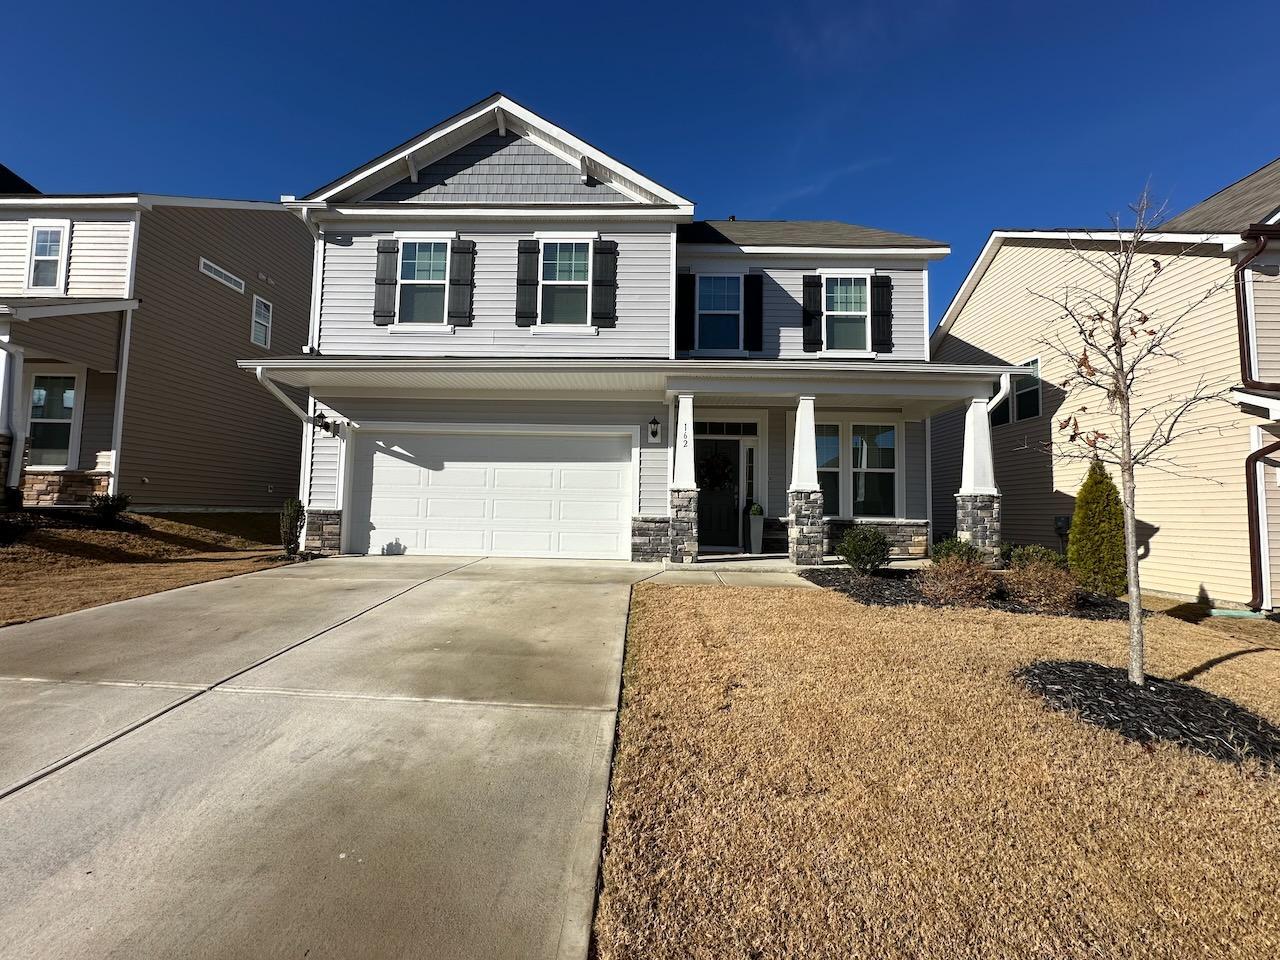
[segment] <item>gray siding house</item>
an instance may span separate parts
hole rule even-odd
[[[312,246],[310,233],[297,217],[277,204],[146,195],[42,196],[0,195],[0,473],[6,488],[19,490],[26,506],[82,506],[95,493],[126,494],[140,510],[273,510],[297,490],[302,433],[295,419],[236,370],[235,359],[294,349],[306,342]]]
[[[937,410],[972,403],[984,407],[1006,366],[932,363],[927,336],[928,265],[949,251],[935,241],[835,222],[695,221],[693,203],[501,94],[495,94],[300,199],[282,198],[314,232],[315,262],[309,333],[304,351],[239,360],[307,425],[302,481],[311,549],[374,554],[425,553],[692,561],[700,556],[744,552],[747,511],[758,503],[767,517],[765,549],[804,563],[819,562],[832,536],[849,523],[872,523],[888,531],[900,555],[922,555],[927,549],[931,508],[927,420]],[[976,463],[972,514],[989,520],[993,505]]]

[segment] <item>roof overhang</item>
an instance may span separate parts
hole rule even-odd
[[[1263,411],[1270,420],[1280,421],[1280,395],[1253,392],[1238,388],[1230,391],[1230,398],[1232,402],[1244,407],[1248,407]]]
[[[319,396],[417,396],[468,394],[510,398],[532,396],[612,400],[640,398],[669,399],[681,393],[693,393],[705,402],[784,401],[811,394],[827,401],[911,409],[913,417],[923,417],[974,397],[989,398],[993,384],[1004,374],[1030,374],[1032,368],[1015,366],[944,364],[920,361],[700,360],[585,360],[580,358],[491,360],[306,357],[268,360],[239,360],[238,365],[283,386],[309,388]]]
[[[137,309],[139,303],[138,299],[105,298],[96,300],[69,300],[61,302],[29,304],[0,303],[0,315],[16,321],[23,321],[64,316],[76,316]]]
[[[705,243],[679,243],[680,252],[696,254],[789,256],[858,257],[886,257],[937,260],[950,254],[950,246],[920,247],[845,247],[823,246],[763,246]]]
[[[513,220],[540,221],[589,220],[599,222],[631,221],[684,222],[692,219],[692,213],[670,205],[642,205],[620,204],[593,205],[573,204],[532,204],[515,206],[508,204],[481,205],[477,204],[405,204],[397,206],[353,204],[331,205],[308,203],[285,203],[310,221],[317,224],[340,223],[347,227],[364,222],[402,222],[423,219],[451,219],[509,221]]]
[[[300,211],[313,202],[336,205],[361,200],[407,177],[416,179],[417,171],[494,129],[523,136],[584,172],[609,184],[638,203],[676,207],[678,212],[692,217],[694,203],[608,155],[503,94],[495,93],[299,200],[282,196],[283,203]]]
[[[222,209],[282,210],[281,204],[271,201],[260,201],[150,194],[137,194],[89,195],[50,195],[32,196],[12,195],[0,196],[0,210],[16,208],[45,209],[78,209],[122,211],[145,211],[157,206],[173,206]]]
[[[1017,230],[1003,229],[992,232],[930,338],[931,352],[936,352],[959,314],[965,306],[1001,247],[1007,240],[1046,240],[1064,243],[1105,242],[1118,242],[1132,237],[1132,232],[1109,230]],[[1243,246],[1244,242],[1240,234],[1152,232],[1144,235],[1144,242],[1157,243],[1168,243],[1192,247],[1203,246],[1206,254],[1225,254]]]

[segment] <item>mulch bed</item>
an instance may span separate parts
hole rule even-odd
[[[817,585],[843,594],[860,603],[877,606],[922,605],[936,607],[946,606],[930,600],[921,593],[916,582],[917,571],[890,568],[880,570],[873,574],[861,574],[847,568],[810,568],[800,572],[801,576]],[[1075,610],[1062,615],[1083,619],[1101,621],[1122,621],[1128,618],[1128,604],[1118,599],[1087,594]],[[998,593],[985,607],[1017,614],[1047,615],[1045,611],[1036,609],[1014,601]]]
[[[1083,720],[1114,731],[1137,743],[1169,742],[1220,761],[1239,763],[1251,757],[1280,770],[1280,728],[1228,699],[1189,684],[1149,676],[1142,687],[1129,681],[1126,670],[1086,661],[1045,660],[1017,670],[1012,675],[1058,710],[1076,712]]]

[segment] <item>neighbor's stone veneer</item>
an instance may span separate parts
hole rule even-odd
[[[329,554],[338,554],[341,550],[341,522],[342,512],[338,510],[309,509],[307,513],[304,534],[304,549],[310,552]]]
[[[21,486],[24,507],[69,506],[88,506],[91,495],[108,493],[110,476],[109,472],[69,470],[45,472],[24,472],[21,479]]]
[[[632,521],[631,560],[638,562],[661,561],[669,556],[671,551],[670,518],[653,516],[635,516]]]
[[[840,540],[848,529],[854,525],[874,527],[884,534],[890,544],[890,556],[896,558],[923,558],[927,556],[929,525],[926,520],[878,519],[860,519],[853,520],[828,519],[827,526],[826,554],[833,554]]]
[[[694,489],[672,489],[670,493],[670,560],[679,563],[694,563],[698,556],[698,491]]]
[[[12,443],[12,439],[10,435],[6,434],[0,434],[0,489],[8,486],[8,473]],[[4,508],[0,503],[0,509]]]
[[[797,565],[821,565],[824,555],[825,525],[823,518],[823,496],[821,491],[789,491],[788,496],[788,555],[791,562]]]
[[[972,544],[994,558],[999,554],[1001,531],[1001,497],[997,495],[971,495],[957,494],[956,499],[957,509],[956,538]]]

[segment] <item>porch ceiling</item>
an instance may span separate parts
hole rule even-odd
[[[134,309],[140,303],[136,299],[96,297],[92,298],[64,297],[51,298],[39,297],[17,297],[0,300],[0,318],[9,317],[16,321],[20,321],[63,316],[74,316]]]

